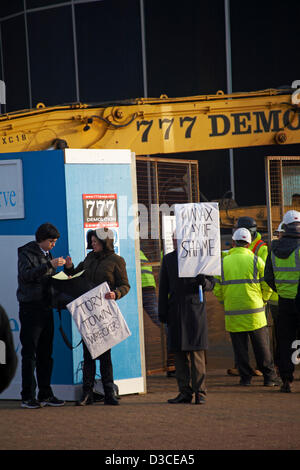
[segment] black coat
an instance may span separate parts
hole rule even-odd
[[[194,351],[208,349],[208,342],[207,319],[205,304],[205,296],[204,292],[212,290],[214,286],[214,279],[210,276],[199,275],[194,278],[178,278],[178,272],[177,251],[173,251],[163,257],[160,274],[159,289],[159,318],[161,322],[167,323],[168,329],[168,349],[170,352],[183,351]],[[200,302],[199,295],[199,285],[202,285],[203,291],[203,302]]]
[[[89,252],[84,261],[80,263],[75,269],[74,267],[68,268],[64,267],[64,270],[67,275],[73,275],[85,269],[85,275],[87,279],[91,284],[91,288],[99,285],[104,282],[108,283],[110,289],[116,293],[116,299],[119,299],[127,294],[130,289],[130,285],[128,279],[125,259],[114,253],[113,244],[113,240],[109,238],[105,240],[101,240],[103,245],[104,250],[98,253],[93,251]]]
[[[19,302],[30,302],[41,303],[49,306],[51,303],[51,277],[56,273],[56,269],[52,267],[51,263],[44,254],[36,241],[32,241],[23,246],[18,249],[18,281],[17,298]],[[52,257],[50,253],[50,260]]]
[[[1,343],[0,347],[2,351],[4,344],[5,350],[5,363],[0,363],[0,393],[2,393],[9,385],[15,374],[17,366],[17,356],[15,350],[13,339],[9,322],[9,320],[3,307],[0,304],[0,339]]]

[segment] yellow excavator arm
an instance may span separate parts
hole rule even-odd
[[[177,98],[169,98],[165,96],[156,99],[140,98],[114,103],[106,103],[98,105],[76,103],[68,105],[46,107],[41,103],[34,109],[2,114],[0,118],[0,153],[52,149],[50,148],[130,149],[138,155],[146,155],[267,145],[300,143],[300,118],[298,101],[295,97],[295,91],[288,89],[271,89],[253,92],[226,94],[220,91],[216,94]]]

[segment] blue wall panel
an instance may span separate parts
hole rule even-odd
[[[1,154],[1,160],[18,159],[22,160],[23,172],[23,182],[25,215],[25,219],[4,220],[0,220],[0,235],[34,235],[38,226],[45,222],[51,222],[59,229],[61,236],[52,252],[54,257],[61,256],[66,256],[68,252],[68,242],[65,187],[64,166],[64,155],[62,150],[50,151],[15,153]],[[72,353],[65,345],[58,330],[58,315],[55,310],[54,316],[55,320],[54,357],[54,366],[52,378],[52,383],[57,384],[72,384]],[[64,329],[67,335],[71,335],[71,320],[69,315],[64,315],[63,324]]]
[[[132,205],[132,193],[131,168],[129,164],[67,164],[65,167],[68,222],[68,234],[70,254],[75,266],[84,259],[85,239],[83,221],[83,211],[82,194],[106,194],[113,193],[117,194],[119,208],[120,198],[127,198],[127,209]],[[132,334],[129,338],[113,348],[112,353],[115,380],[130,378],[141,377],[141,362],[139,332],[136,277],[136,269],[134,251],[134,239],[127,237],[120,240],[120,255],[125,258],[131,291],[117,303],[127,322]],[[74,383],[82,379],[78,373],[82,359],[82,347],[74,349]],[[133,216],[121,217],[119,212],[119,223],[126,222],[128,227],[134,222]],[[73,342],[74,346],[81,339],[74,323],[73,322]]]

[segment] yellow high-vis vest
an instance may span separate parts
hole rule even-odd
[[[141,274],[142,288],[149,287],[156,287],[156,284],[151,265],[146,265],[144,264],[149,262],[149,261],[143,252],[140,250],[141,270]]]
[[[300,249],[298,246],[290,255],[288,258],[279,258],[275,256],[273,252],[272,252],[271,256],[274,275],[277,292],[280,297],[284,298],[293,299],[296,297],[300,275]]]
[[[225,318],[225,327],[227,331],[232,332],[252,331],[261,328],[267,324],[265,312],[265,303],[270,297],[272,293],[272,289],[264,282],[264,263],[262,259],[254,255],[248,248],[240,247],[231,248],[227,256],[221,259],[221,276],[216,277],[216,283],[213,291],[219,301],[224,302]]]

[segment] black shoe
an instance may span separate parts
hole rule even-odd
[[[42,407],[40,403],[40,402],[35,399],[30,399],[32,400],[23,400],[21,404],[21,407],[24,408],[33,409],[37,409]]]
[[[168,403],[175,404],[187,403],[191,403],[192,399],[192,396],[188,396],[181,393],[179,393],[179,394],[176,398],[168,400]]]
[[[40,400],[40,403],[42,407],[47,406],[57,407],[64,406],[65,402],[65,401],[59,399],[54,396],[52,396],[46,399]]]
[[[251,384],[251,380],[243,379],[241,379],[239,383],[239,385],[244,386],[250,386]]]
[[[206,402],[206,398],[202,395],[199,393],[195,393],[195,404],[205,404]]]
[[[170,377],[175,378],[176,376],[176,370],[170,370],[172,371],[167,371],[167,377]]]
[[[269,387],[279,386],[280,384],[279,380],[275,379],[271,380],[264,381],[264,386]]]
[[[103,402],[104,400],[104,395],[100,393],[94,392],[93,393],[93,401],[96,402]]]
[[[104,399],[104,404],[106,405],[110,405],[115,406],[119,405],[119,401],[118,400],[115,396],[114,394],[110,394],[112,395],[107,395]]]
[[[282,385],[280,389],[280,392],[285,393],[291,393],[292,391],[291,384],[292,383],[287,380],[285,380]]]
[[[89,393],[85,393],[81,398],[81,399],[76,402],[76,406],[81,406],[92,405],[93,403],[93,398],[91,394]]]

